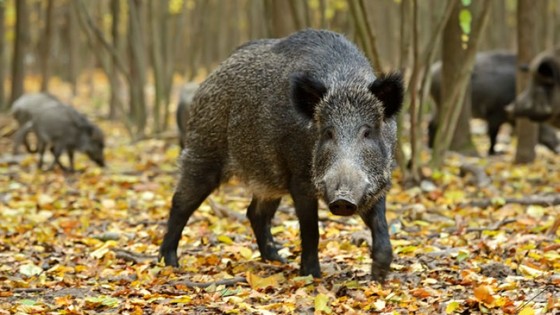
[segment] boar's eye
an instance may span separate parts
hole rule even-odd
[[[329,141],[334,139],[334,133],[332,129],[330,128],[323,130],[323,139],[325,140],[329,140]]]
[[[362,139],[373,139],[375,133],[373,128],[369,126],[365,125],[367,126],[362,126],[360,129],[360,133],[359,133]]]

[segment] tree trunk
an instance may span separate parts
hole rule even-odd
[[[518,55],[517,60],[518,65],[528,64],[538,52],[538,45],[535,25],[537,22],[537,8],[535,8],[535,2],[531,0],[518,0],[517,5],[517,46]],[[516,132],[518,141],[515,159],[515,163],[531,163],[536,157],[535,147],[537,143],[538,133],[538,125],[525,118],[516,120]],[[528,72],[517,71],[516,82],[516,88],[517,94],[521,93],[527,85],[529,76]]]
[[[137,128],[135,138],[140,139],[144,136],[147,119],[147,113],[144,89],[146,81],[146,69],[144,52],[145,50],[144,39],[142,35],[143,31],[141,25],[145,25],[145,21],[141,21],[141,1],[137,0],[128,0],[129,12],[129,19],[128,38],[130,65],[130,74],[131,80],[129,88],[130,98],[131,114]]]
[[[74,3],[70,3],[69,6],[66,17],[67,21],[67,28],[65,31],[65,35],[67,43],[68,55],[68,80],[70,81],[72,89],[72,94],[77,96],[78,67],[79,69],[77,54],[79,45],[76,44],[79,39],[77,30],[78,26],[76,12],[72,7],[77,5]]]
[[[119,106],[120,100],[118,92],[122,87],[119,78],[117,67],[117,62],[116,56],[111,56],[111,62],[110,69],[108,74],[110,95],[109,108],[108,118],[112,120],[117,119],[117,109]],[[119,23],[120,25],[120,0],[111,0],[110,7],[112,19],[111,30],[111,35],[112,45],[118,53],[118,48],[120,44]]]
[[[471,10],[473,28],[468,37],[467,47],[463,50],[461,41],[462,33],[459,27],[457,18],[462,7],[460,1],[455,1],[454,9],[448,22],[443,35],[442,68],[442,75],[441,82],[445,82],[448,84],[442,84],[441,91],[441,104],[438,115],[438,124],[436,132],[432,154],[431,166],[438,169],[444,161],[444,154],[450,146],[462,110],[464,97],[474,64],[476,51],[479,38],[486,26],[488,19],[491,1],[484,1],[481,3],[482,7],[480,10]],[[470,137],[470,130],[463,130],[467,136]],[[461,117],[461,119],[468,119],[471,117]],[[477,15],[474,11],[479,11]],[[470,142],[469,138],[466,142]]]
[[[411,36],[411,29],[410,24],[412,12],[412,0],[402,0],[400,6],[400,48],[399,63],[398,67],[400,72],[404,75],[408,65]],[[397,118],[397,149],[395,155],[397,162],[405,180],[409,177],[407,166],[407,159],[404,152],[403,130],[404,124],[404,110],[401,110]]]
[[[149,18],[151,42],[150,54],[153,72],[155,91],[153,107],[153,129],[154,133],[160,133],[162,124],[160,116],[163,98],[164,73],[163,64],[162,48],[164,44],[161,37],[163,33],[159,28],[163,22],[165,26],[165,21],[159,18],[161,14],[160,12],[161,8],[160,4],[153,1],[150,1]],[[162,7],[167,8],[167,1],[164,0],[164,3]]]
[[[41,91],[46,92],[48,91],[48,85],[50,74],[50,53],[52,44],[53,30],[53,20],[54,4],[54,0],[47,0],[46,17],[46,22],[44,38],[43,44],[40,50],[41,64]]]
[[[265,16],[267,17],[267,21],[268,37],[278,38],[286,36],[295,31],[294,24],[295,26],[295,17],[287,13],[291,12],[290,9],[290,4],[288,1],[264,0],[265,8]]]
[[[29,33],[28,34],[27,11],[27,5],[26,0],[15,1],[16,13],[16,23],[15,27],[14,52],[12,60],[12,80],[10,104],[11,104],[20,96],[24,93],[24,60]]]
[[[4,88],[5,72],[5,67],[6,63],[4,59],[5,59],[5,38],[4,33],[5,35],[5,29],[4,25],[5,21],[5,1],[0,1],[0,60],[0,111],[3,111],[9,109],[5,102],[5,92]]]

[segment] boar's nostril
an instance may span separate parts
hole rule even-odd
[[[347,216],[352,215],[356,212],[357,208],[356,204],[345,199],[339,198],[329,204],[329,209],[332,213],[336,215]]]

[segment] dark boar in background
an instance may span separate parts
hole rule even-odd
[[[507,110],[517,117],[527,117],[535,121],[542,122],[546,122],[560,129],[560,46],[554,49],[545,51],[536,56],[529,66],[530,80],[526,89],[518,96],[513,104]]]
[[[396,114],[401,108],[403,97],[402,77],[396,74],[376,76],[365,56],[342,35],[325,30],[305,30],[280,39],[267,39],[252,41],[241,46],[204,81],[196,92],[192,106],[187,106],[184,149],[181,156],[181,175],[173,197],[165,236],[159,253],[167,265],[178,266],[177,248],[183,229],[189,218],[210,193],[234,175],[247,185],[253,195],[247,214],[256,237],[261,256],[266,260],[285,261],[279,254],[271,233],[271,221],[283,195],[291,194],[299,221],[302,251],[300,274],[321,277],[318,255],[319,230],[318,225],[318,198],[323,198],[332,213],[339,215],[358,214],[371,231],[373,241],[371,250],[373,279],[382,280],[389,271],[392,253],[385,213],[385,195],[391,184],[391,169],[396,138]]]
[[[489,154],[495,154],[495,146],[500,126],[505,123],[513,123],[514,119],[506,111],[506,106],[516,99],[516,76],[517,66],[515,53],[503,51],[490,51],[477,53],[471,80],[471,109],[473,118],[478,118],[486,121],[488,126],[487,131],[490,141]],[[560,153],[560,142],[553,127],[542,123],[539,127],[539,142],[551,150]],[[432,66],[432,83],[430,92],[438,108],[440,102],[441,84],[441,61]],[[430,122],[429,133],[429,145],[432,146],[437,122],[437,117]]]

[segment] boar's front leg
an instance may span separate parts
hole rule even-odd
[[[295,185],[289,190],[293,200],[300,227],[300,234],[302,251],[301,254],[301,260],[300,275],[304,276],[311,275],[316,278],[321,278],[321,273],[318,255],[319,232],[318,223],[318,202],[316,198],[305,193],[305,188],[301,188]]]
[[[370,228],[372,235],[372,246],[371,250],[372,264],[372,278],[377,281],[382,282],[385,278],[389,271],[391,262],[393,258],[392,249],[389,236],[388,227],[385,214],[386,208],[386,202],[385,197],[382,197],[370,210],[365,213],[361,213],[361,216],[366,225]]]

